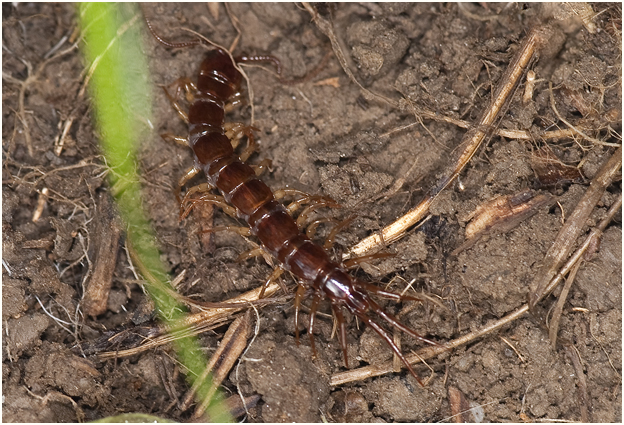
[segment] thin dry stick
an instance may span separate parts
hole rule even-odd
[[[160,346],[171,342],[178,338],[190,335],[195,335],[220,325],[227,321],[234,314],[248,307],[250,303],[260,300],[260,295],[262,291],[262,286],[253,290],[219,304],[232,304],[232,307],[223,307],[206,309],[197,313],[192,314],[185,316],[182,330],[174,330],[162,328],[156,331],[157,334],[163,333],[164,335],[155,337],[136,348],[106,352],[98,354],[98,359],[119,358],[130,356],[146,350]],[[276,283],[271,283],[266,289],[264,293],[264,297],[269,297],[278,291],[281,287]],[[130,255],[133,259],[132,252],[130,249]],[[140,272],[144,273],[143,267]]]
[[[491,129],[514,90],[521,77],[542,46],[547,41],[550,31],[548,26],[538,26],[531,30],[503,76],[491,103],[484,113],[476,128],[467,132],[460,146],[465,145],[464,149],[452,168],[430,191],[421,203],[402,217],[386,227],[380,232],[367,237],[350,250],[348,256],[360,256],[380,246],[398,240],[411,227],[423,218],[427,213],[430,206],[439,193],[456,179],[486,138],[491,134]],[[419,111],[413,110],[417,116]]]
[[[479,330],[470,333],[447,343],[434,346],[428,346],[414,353],[405,356],[407,360],[410,364],[415,364],[421,361],[429,359],[452,349],[468,343],[473,340],[492,332],[498,329],[508,323],[520,317],[529,310],[527,305],[521,308],[500,320],[492,323]],[[348,382],[357,381],[393,372],[393,365],[391,361],[380,365],[372,365],[332,375],[329,384],[334,386],[343,384]]]
[[[193,314],[189,315],[185,318],[185,324],[197,326],[202,323],[211,322],[250,307],[249,303],[260,300],[260,295],[264,287],[260,287],[247,292],[220,304],[234,304],[235,306],[231,307],[213,308]],[[277,292],[280,288],[279,284],[275,283],[271,283],[264,292],[262,299],[268,298]],[[242,304],[247,303],[247,305]]]
[[[112,202],[108,196],[104,195],[99,198],[99,208],[96,214],[96,230],[99,237],[99,242],[96,247],[96,252],[93,269],[85,283],[85,287],[82,302],[84,314],[95,317],[104,313],[107,309],[107,303],[112,286],[113,280],[113,274],[117,260],[118,244],[123,228],[116,219]]]
[[[527,304],[499,320],[493,322],[480,329],[438,346],[427,346],[415,353],[406,355],[407,361],[413,364],[429,359],[445,352],[466,344],[476,339],[495,331],[521,317],[530,310]],[[596,238],[600,238],[604,230],[622,206],[622,195],[620,195],[608,211],[606,217],[592,230],[583,243],[547,286],[545,294],[550,293],[559,283],[568,272],[573,268]],[[380,365],[372,365],[332,375],[330,385],[335,386],[350,382],[357,381],[393,372],[393,362],[388,362]]]
[[[97,358],[101,360],[112,359],[116,359],[130,356],[167,344],[171,343],[179,339],[199,334],[223,325],[230,319],[226,317],[213,322],[209,324],[205,323],[200,325],[182,329],[182,330],[171,331],[162,326],[156,327],[150,331],[159,336],[154,337],[150,336],[146,336],[144,341],[140,346],[128,349],[103,352],[97,354]],[[113,338],[113,344],[116,336],[114,336],[108,340],[109,345],[114,345],[109,341]]]
[[[549,338],[553,349],[556,349],[557,336],[559,328],[559,323],[568,294],[574,280],[582,262],[578,261],[568,276],[554,309],[553,312],[549,327]]]
[[[565,265],[551,281],[546,288],[543,295],[545,296],[552,292],[557,285],[563,278],[581,258],[591,245],[592,246],[601,236],[606,227],[620,209],[622,205],[622,195],[621,192],[613,204],[609,209],[604,219],[592,230],[578,249],[570,258]]]
[[[390,99],[366,89],[355,77],[349,65],[347,58],[344,54],[339,40],[335,33],[332,22],[329,20],[321,16],[310,2],[303,2],[302,5],[312,16],[313,21],[321,31],[329,38],[334,52],[341,66],[351,81],[358,86],[367,100],[375,99],[398,108],[398,103]]]
[[[579,351],[570,343],[568,343],[563,345],[565,351],[572,363],[577,376],[578,398],[578,403],[581,415],[581,423],[590,423],[588,405],[589,405],[587,385],[587,382]]]
[[[579,135],[579,131],[572,129],[560,129],[547,131],[537,132],[513,129],[506,129],[496,128],[491,133],[495,135],[511,139],[532,141],[537,139],[546,140],[552,140],[570,138]],[[461,128],[468,129],[472,127],[471,123],[467,121],[443,115],[427,109],[417,107],[412,104],[406,107],[413,111],[416,110],[415,114],[420,118],[425,118],[454,125]],[[391,130],[379,137],[385,137],[402,130],[418,125],[420,122],[413,122],[413,123]],[[575,128],[582,131],[591,131],[591,128],[578,125]],[[405,101],[407,105],[410,101]]]
[[[537,139],[545,140],[571,138],[580,134],[577,130],[586,131],[591,131],[590,127],[576,126],[576,130],[572,129],[562,129],[532,133],[531,131],[508,129],[493,129],[492,134],[510,139],[525,140],[531,141]],[[451,124],[467,129],[471,128],[472,124],[467,121],[438,114],[433,111],[425,109],[417,108],[411,104],[410,109],[416,109],[416,114],[420,117]],[[416,125],[416,122],[411,125]]]
[[[240,29],[240,23],[237,17],[232,13],[228,4],[224,3],[225,8],[229,18],[231,22],[237,33],[237,35],[231,44],[230,47],[229,51],[232,52],[236,47],[237,46],[242,34],[242,32]]]
[[[28,62],[18,57],[16,58],[26,65],[28,73],[28,77],[23,81],[20,80],[3,71],[1,77],[9,82],[20,86],[20,89],[18,97],[18,110],[16,114],[17,118],[21,121],[24,128],[24,134],[25,140],[30,157],[33,155],[33,151],[29,127],[28,123],[25,116],[25,94],[28,87],[37,80],[44,69],[48,64],[57,59],[72,51],[78,47],[78,41],[68,48],[51,57],[48,58],[38,65],[37,69],[33,72],[32,65]]]
[[[532,282],[529,303],[532,309],[545,295],[546,288],[560,267],[569,255],[579,235],[589,216],[607,188],[612,182],[622,165],[622,148],[621,146],[601,168],[571,215],[561,229],[557,237],[543,259],[540,273],[536,275]]]
[[[218,348],[212,356],[205,370],[195,381],[190,391],[188,392],[182,405],[182,410],[186,410],[191,403],[197,391],[212,371],[215,368],[209,390],[202,401],[193,414],[193,418],[198,418],[202,416],[213,397],[217,389],[245,348],[250,331],[250,317],[249,312],[237,318],[229,327]]]

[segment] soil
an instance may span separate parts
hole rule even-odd
[[[148,413],[178,421],[189,420],[191,411],[180,411],[175,402],[189,389],[169,347],[146,351],[125,359],[101,361],[76,351],[76,345],[135,322],[147,301],[128,263],[123,238],[119,241],[106,311],[92,318],[82,310],[83,289],[101,244],[109,191],[88,96],[81,97],[83,63],[77,48],[57,58],[53,56],[71,45],[67,41],[51,54],[53,47],[76,28],[75,11],[71,4],[3,3],[3,222],[2,361],[4,422],[74,422],[124,413]],[[296,345],[292,296],[259,310],[259,331],[238,371],[224,382],[224,393],[262,396],[245,416],[249,422],[316,422],[441,421],[452,417],[449,393],[461,394],[475,421],[622,421],[622,244],[620,215],[606,230],[595,255],[582,263],[565,305],[559,326],[559,344],[553,350],[544,320],[560,292],[542,302],[535,314],[526,314],[499,331],[432,360],[416,369],[428,382],[424,389],[405,371],[331,388],[328,377],[346,369],[329,314],[318,316],[315,360],[306,337]],[[530,27],[547,21],[556,31],[533,69],[538,77],[532,98],[523,103],[524,79],[499,127],[538,133],[546,129],[567,128],[551,108],[547,83],[552,82],[557,110],[566,121],[592,129],[591,135],[611,144],[621,141],[621,5],[594,5],[594,27],[558,4],[337,4],[332,12],[335,30],[357,79],[369,90],[395,100],[403,98],[438,114],[474,123],[488,103],[494,87]],[[475,156],[456,184],[445,190],[431,208],[432,219],[387,249],[398,254],[352,271],[361,278],[400,292],[409,284],[431,302],[382,303],[416,331],[438,342],[455,339],[526,304],[528,287],[563,223],[614,148],[572,138],[524,140],[494,136]],[[295,84],[280,83],[270,68],[247,67],[259,147],[251,162],[270,157],[273,166],[263,177],[273,189],[290,187],[334,198],[343,207],[318,213],[352,221],[336,238],[335,255],[410,210],[445,172],[465,130],[447,122],[423,119],[363,96],[333,55],[314,78]],[[187,270],[180,291],[207,301],[221,301],[261,285],[272,271],[261,257],[236,261],[251,245],[237,234],[219,232],[210,242],[200,235],[195,215],[179,222],[175,186],[193,160],[189,149],[162,141],[159,133],[185,134],[185,127],[158,86],[195,75],[203,53],[202,47],[170,50],[146,35],[145,44],[154,86],[154,134],[143,149],[139,166],[143,177],[145,201],[162,250],[162,258],[174,276]],[[270,54],[280,59],[286,80],[300,79],[313,72],[332,45],[297,4],[230,4],[229,9],[243,31],[235,53]],[[450,253],[463,243],[467,216],[479,205],[500,195],[513,195],[527,189],[552,194],[559,203],[541,208],[507,232],[492,231],[455,256]],[[237,37],[223,4],[215,17],[205,4],[143,4],[143,10],[163,37],[173,40],[189,39],[189,28],[226,47]],[[388,361],[393,353],[373,332],[348,317],[349,366],[353,368]],[[547,145],[560,161],[581,172],[579,178],[543,183],[534,156]],[[619,182],[610,187],[588,221],[587,229],[599,222],[622,188]],[[226,328],[219,328],[200,337],[208,352],[213,351]],[[231,121],[251,122],[250,102],[231,113]],[[401,349],[408,354],[423,344],[403,336]],[[59,156],[54,146],[69,119],[71,123]],[[383,197],[396,179],[406,179],[398,192]],[[214,223],[232,225],[232,219],[217,211]],[[40,200],[44,201],[40,219],[32,220]],[[331,226],[319,226],[318,238],[326,237]],[[283,279],[290,292],[296,283],[289,277]],[[319,310],[330,314],[328,303]]]

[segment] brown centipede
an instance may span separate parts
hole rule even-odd
[[[210,189],[216,189],[221,195],[207,194],[192,202],[204,201],[219,205],[246,223],[249,229],[248,233],[258,239],[266,252],[279,261],[280,267],[292,273],[300,281],[295,296],[295,333],[298,342],[298,317],[303,298],[307,290],[313,290],[308,331],[312,352],[316,354],[313,332],[318,306],[323,299],[329,300],[338,325],[340,345],[347,368],[347,335],[343,311],[348,311],[372,328],[390,347],[421,385],[420,379],[386,330],[370,314],[374,314],[398,330],[429,344],[438,345],[412,330],[386,311],[372,298],[372,294],[397,301],[415,298],[398,295],[351,276],[341,264],[330,259],[326,250],[300,231],[297,223],[269,187],[259,179],[254,169],[246,162],[254,146],[253,127],[240,124],[225,124],[226,107],[237,102],[241,98],[243,77],[234,62],[264,61],[269,60],[275,63],[279,71],[279,61],[270,56],[234,57],[219,47],[208,52],[200,66],[196,84],[187,79],[178,80],[176,91],[185,90],[190,103],[187,114],[165,89],[167,96],[176,110],[188,124],[187,144],[193,151],[195,166],[189,176],[203,170]],[[168,47],[186,47],[202,43],[198,40],[181,43],[169,43],[155,34],[148,22],[148,27],[157,40]],[[239,139],[245,136],[248,140],[248,147],[240,155],[236,153],[232,138]],[[191,194],[202,190],[193,188],[186,193],[182,203],[184,217],[192,207],[184,208]]]

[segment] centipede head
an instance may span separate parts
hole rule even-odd
[[[241,86],[243,79],[242,75],[235,66],[230,55],[226,51],[217,48],[208,52],[205,57],[200,67],[197,83],[198,90],[203,93],[210,93],[224,102],[240,91]]]

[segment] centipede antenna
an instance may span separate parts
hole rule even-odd
[[[184,42],[180,42],[176,43],[167,41],[162,38],[154,29],[152,24],[147,17],[144,17],[148,29],[152,35],[158,42],[167,47],[172,48],[181,48],[192,47],[200,44],[203,42],[199,39],[191,40]]]
[[[253,56],[241,55],[234,58],[236,62],[242,63],[261,62],[272,62],[275,66],[277,75],[280,77],[282,72],[281,61],[277,58],[273,56],[269,55],[255,55]]]
[[[380,296],[398,301],[405,300],[403,299],[407,299],[399,294],[383,290],[375,285],[359,281],[358,284],[360,285],[369,292],[373,293]]]

